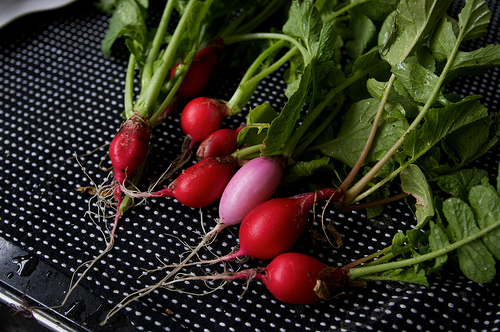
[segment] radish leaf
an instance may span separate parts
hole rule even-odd
[[[339,160],[352,167],[357,160],[364,146],[372,126],[372,122],[378,108],[379,100],[370,98],[353,104],[345,114],[341,127],[336,138],[317,147],[324,154]],[[375,161],[392,146],[405,130],[407,126],[406,119],[400,119],[389,117],[379,123],[379,129],[372,150],[366,160],[368,162]]]
[[[443,62],[447,60],[449,56],[452,52],[457,39],[454,30],[453,23],[456,23],[451,18],[447,17],[443,17],[440,21],[436,27],[434,32],[430,40],[430,46],[433,55],[438,62]]]
[[[470,279],[478,283],[484,283],[492,281],[496,274],[494,258],[480,239],[477,239],[457,249],[457,253],[460,267],[463,273]],[[467,204],[458,198],[448,198],[443,205],[443,210],[444,214],[455,234],[457,241],[464,239],[478,232],[479,229],[475,221],[473,212]]]
[[[381,54],[382,58],[393,66],[405,60],[430,34],[440,16],[445,12],[452,0],[439,1],[437,0],[402,0],[398,5],[396,18],[394,23],[394,27],[391,32],[386,43],[383,48]]]
[[[442,227],[439,223],[435,224],[434,222],[430,221],[429,226],[430,224],[429,244],[431,251],[435,251],[449,245],[449,241]],[[429,272],[434,272],[439,270],[446,262],[448,258],[448,254],[444,254],[439,256],[435,259],[435,263],[433,267],[429,269]]]
[[[487,109],[478,102],[476,97],[467,97],[457,103],[453,103],[441,108],[433,109],[429,110],[424,118],[424,123],[418,128],[408,133],[405,137],[405,141],[403,147],[404,152],[409,156],[411,163],[421,155],[429,150],[432,146],[436,144],[448,134],[456,130],[477,120],[487,117]]]
[[[415,203],[416,211],[417,224],[414,229],[421,229],[434,215],[434,209],[432,192],[424,174],[417,165],[412,164],[401,172],[401,186],[404,192],[412,195],[416,200],[416,205]]]
[[[468,197],[470,189],[475,186],[480,185],[482,179],[488,176],[487,171],[479,169],[461,169],[450,174],[439,177],[437,183],[440,188],[447,193],[452,195],[464,201],[468,202]]]
[[[262,156],[282,155],[282,150],[295,128],[295,126],[300,116],[300,112],[303,107],[310,88],[311,76],[311,65],[309,64],[304,68],[304,72],[300,78],[299,86],[295,92],[290,98],[283,108],[279,116],[273,120],[269,129],[268,134],[263,143]]]
[[[459,51],[450,69],[450,73],[447,78],[448,80],[461,75],[475,75],[484,73],[488,69],[500,65],[500,45],[496,44],[495,45],[491,44],[473,51],[467,52]]]
[[[485,1],[483,0],[468,0],[459,15],[458,14],[459,19],[458,23],[462,37],[462,41],[478,38],[482,36],[486,33],[486,29],[491,17],[491,14]]]
[[[373,22],[366,15],[360,14],[353,14],[349,24],[353,37],[353,39],[347,41],[345,47],[346,51],[351,57],[355,59],[362,55],[365,51],[373,42],[376,35],[376,28]]]
[[[469,194],[470,205],[476,218],[479,228],[482,229],[494,223],[495,221],[500,220],[500,199],[493,186],[487,184],[478,186],[472,188]],[[484,243],[489,250],[495,257],[498,260],[500,260],[500,230],[496,229],[482,238]]]
[[[395,82],[394,86],[397,92],[404,96],[413,100],[422,105],[426,103],[432,96],[434,91],[428,87],[434,87],[438,85],[439,77],[429,70],[417,63],[413,62],[404,62],[396,64],[392,68],[392,72],[396,75],[397,79]],[[444,100],[444,98],[440,92],[438,99]]]
[[[145,56],[147,40],[147,29],[145,21],[147,14],[147,1],[125,0],[119,0],[116,4],[113,14],[109,23],[108,30],[102,43],[102,51],[108,57],[111,53],[111,48],[114,43],[119,37],[124,36],[128,41],[126,43],[129,50],[136,58],[141,59]]]

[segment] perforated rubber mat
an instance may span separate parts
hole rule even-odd
[[[96,256],[106,246],[101,232],[87,215],[89,196],[77,191],[78,187],[104,182],[108,174],[97,166],[107,167],[106,146],[119,126],[127,59],[124,49],[116,48],[111,58],[104,57],[99,48],[110,18],[95,8],[92,1],[78,1],[64,8],[22,17],[0,30],[0,281],[5,289],[22,296],[29,305],[57,306],[64,297],[72,274],[78,266]],[[129,305],[104,327],[97,325],[102,315],[127,294],[154,283],[162,273],[143,275],[144,269],[156,269],[163,262],[177,263],[188,245],[196,245],[202,232],[215,224],[216,206],[200,209],[185,208],[173,199],[150,199],[147,204],[137,206],[124,216],[117,232],[116,246],[106,257],[94,266],[63,307],[45,310],[49,314],[75,330],[106,331],[199,331],[365,331],[460,331],[498,331],[500,327],[500,279],[485,285],[476,284],[462,277],[460,271],[444,270],[440,278],[431,275],[429,287],[391,282],[370,282],[366,288],[353,289],[330,301],[311,306],[288,305],[274,299],[260,282],[234,281],[209,294],[197,295],[208,288],[201,281],[183,284],[184,292],[159,289]],[[415,218],[403,202],[388,205],[381,217],[368,219],[363,212],[340,212],[332,208],[325,213],[326,223],[331,221],[343,237],[344,244],[339,250],[326,246],[310,247],[305,239],[295,249],[315,256],[332,266],[341,265],[391,244],[392,235],[412,227]],[[181,150],[183,139],[176,113],[155,129],[153,141],[154,150],[144,182],[148,183],[160,175]],[[466,95],[473,93],[483,95],[482,103],[491,110],[498,110],[500,98],[498,85],[500,69],[496,68],[483,76],[463,78],[453,86],[453,91]],[[282,71],[263,81],[248,107],[254,107],[266,100],[279,109],[284,103]],[[221,70],[205,94],[224,99],[230,96],[238,81],[238,74]],[[488,1],[493,17],[488,34],[476,44],[466,44],[472,49],[487,43],[500,43],[500,7],[496,1]],[[226,254],[237,244],[237,228],[229,228],[209,247],[217,257]],[[496,177],[500,154],[497,148],[472,164]],[[241,264],[233,262],[233,268],[247,268],[266,265],[265,261],[251,261]],[[196,269],[197,274],[221,272],[223,267],[217,265]],[[242,115],[223,122],[224,127],[236,127],[245,120]],[[205,250],[201,258],[214,257]]]

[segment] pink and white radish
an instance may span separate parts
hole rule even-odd
[[[255,207],[259,204],[269,199],[277,189],[281,181],[285,165],[284,159],[280,157],[273,158],[269,157],[259,157],[246,162],[236,173],[228,184],[222,195],[219,205],[219,223],[226,225],[236,225],[242,222],[243,218]]]

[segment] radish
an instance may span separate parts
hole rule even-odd
[[[207,46],[199,51],[194,58],[183,80],[176,93],[176,97],[180,100],[187,100],[196,97],[204,90],[208,83],[211,76],[215,70],[217,65],[220,53],[224,46],[223,40],[219,38],[215,40]],[[179,63],[170,71],[169,80],[174,76],[177,69],[181,63]]]
[[[118,221],[121,215],[120,206],[122,202],[122,195],[123,191],[126,187],[126,182],[131,174],[136,171],[139,166],[146,158],[148,151],[148,147],[152,129],[151,125],[148,119],[134,113],[132,117],[125,121],[119,131],[112,140],[109,147],[109,154],[114,170],[114,177],[116,184],[111,185],[114,187],[113,192],[116,205],[116,212],[114,226],[110,235],[112,240],[118,225]]]
[[[189,207],[196,208],[207,206],[213,203],[220,198],[224,189],[236,170],[237,166],[236,160],[230,156],[224,157],[215,157],[207,158],[193,165],[184,171],[166,188],[159,191],[146,194],[139,194],[135,195],[131,192],[130,196],[141,197],[174,197],[182,204]]]
[[[236,253],[226,256],[224,260],[234,259],[239,257],[248,256],[259,259],[271,259],[291,248],[301,235],[307,224],[310,210],[317,200],[330,198],[335,199],[340,193],[339,189],[330,188],[325,189],[298,195],[287,198],[278,198],[267,201],[258,205],[248,213],[242,222],[239,231],[240,248]]]
[[[278,69],[296,53],[297,49],[293,48],[272,64],[270,63],[279,51],[287,44],[282,40],[272,44],[257,57],[247,70],[230,100],[226,102],[222,102],[216,99],[205,97],[199,97],[194,99],[187,103],[182,111],[180,119],[181,128],[185,134],[192,137],[191,149],[196,143],[200,142],[213,132],[219,128],[222,121],[225,117],[231,116],[240,113],[261,81],[270,74]],[[231,43],[248,39],[263,37],[257,33],[225,39]],[[271,38],[276,38],[277,34],[272,34]]]
[[[197,150],[196,156],[198,160],[201,160],[209,157],[220,156],[225,156],[229,155],[234,152],[237,147],[237,139],[240,127],[236,130],[228,129],[219,129],[215,131],[209,135],[202,141]]]
[[[309,213],[312,207],[318,200],[329,199],[336,200],[340,195],[340,190],[333,188],[327,188],[318,191],[306,193],[286,198],[277,198],[266,201],[258,205],[247,214],[241,223],[239,231],[239,239],[240,247],[237,251],[213,260],[189,263],[184,265],[185,266],[200,264],[209,264],[241,258],[246,256],[258,259],[271,259],[289,250],[302,234],[308,222]],[[226,224],[220,220],[218,229]]]
[[[258,157],[244,164],[236,173],[228,184],[222,195],[219,205],[219,222],[228,225],[236,225],[240,223],[246,215],[251,210],[259,204],[269,199],[274,193],[280,184],[286,162],[280,157],[273,158],[269,157]]]
[[[324,299],[330,298],[331,294],[338,293],[344,288],[351,284],[356,285],[350,282],[346,269],[342,268],[335,268],[331,267],[317,259],[304,254],[292,252],[288,252],[280,255],[273,259],[267,267],[263,268],[248,269],[232,273],[225,273],[207,276],[193,276],[175,280],[168,283],[170,285],[183,281],[194,280],[225,280],[230,281],[240,279],[245,279],[250,280],[255,278],[263,282],[267,288],[275,298],[286,303],[305,305],[317,303]]]
[[[112,140],[109,147],[109,155],[115,172],[114,177],[119,183],[123,183],[128,177],[128,175],[132,174],[147,156],[149,142],[152,129],[148,119],[136,114],[135,114],[124,122],[120,130]]]
[[[317,280],[327,281],[333,288],[344,287],[347,280],[344,270],[329,267],[324,263],[312,257],[303,254],[290,252],[282,254],[273,259],[269,265],[264,269],[258,272],[255,277],[262,281],[275,298],[287,303],[304,305],[318,303],[321,299],[315,291]]]
[[[213,132],[219,129],[222,119],[229,115],[229,110],[226,105],[226,104],[218,100],[206,97],[198,97],[187,103],[181,113],[180,122],[181,128],[185,134],[191,136],[192,139],[190,149],[197,143],[200,142]]]

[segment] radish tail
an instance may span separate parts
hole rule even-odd
[[[205,234],[200,242],[194,250],[179,264],[175,266],[174,270],[168,273],[164,278],[154,285],[138,290],[130,294],[112,308],[106,316],[103,322],[99,323],[104,326],[110,318],[120,310],[125,307],[130,303],[142,297],[147,295],[156,289],[160,287],[164,287],[166,282],[176,274],[184,267],[199,264],[198,262],[191,263],[187,263],[198,251],[208,243],[212,241],[226,226],[222,223],[218,223],[211,231]],[[163,269],[170,266],[166,265],[159,269]],[[216,262],[220,260],[215,260]]]

